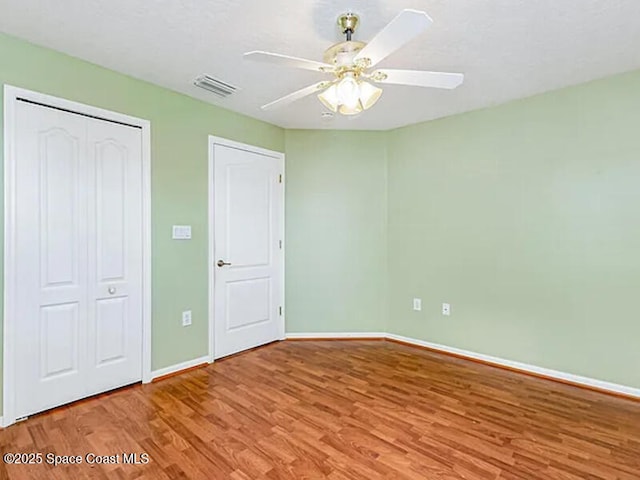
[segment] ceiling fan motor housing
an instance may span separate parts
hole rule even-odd
[[[333,65],[340,67],[346,67],[351,65],[354,63],[354,59],[360,50],[366,46],[366,43],[357,41],[345,41],[333,45],[326,50],[323,57],[324,62]]]

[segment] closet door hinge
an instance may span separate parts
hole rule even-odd
[[[282,316],[282,306],[279,306],[279,316]]]
[[[279,174],[278,179],[278,183],[282,184],[280,183],[282,183],[283,175],[281,174]]]

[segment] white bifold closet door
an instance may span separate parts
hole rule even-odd
[[[19,101],[16,107],[15,144],[16,263],[15,358],[16,412],[18,418],[107,390],[140,381],[142,376],[142,138],[140,129]]]

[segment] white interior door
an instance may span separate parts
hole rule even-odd
[[[284,191],[282,181],[283,157],[215,143],[213,148],[214,170],[214,289],[214,357],[218,358],[282,338],[284,334],[284,321],[282,316],[283,282],[283,262],[282,237],[284,217]]]
[[[15,112],[15,225],[16,251],[15,319],[15,417],[22,417],[141,379],[142,331],[142,229],[141,130],[18,101]]]

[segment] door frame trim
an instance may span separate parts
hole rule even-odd
[[[209,135],[208,140],[208,213],[207,217],[208,231],[208,312],[209,316],[208,329],[208,349],[209,363],[213,363],[215,358],[214,346],[215,324],[214,299],[215,277],[214,260],[214,181],[214,146],[219,145],[259,154],[282,160],[282,174],[283,178],[282,189],[282,222],[280,235],[283,241],[280,270],[281,274],[281,303],[283,311],[280,317],[279,334],[279,340],[285,340],[285,317],[286,313],[285,302],[285,262],[286,242],[284,242],[285,234],[285,157],[284,153],[266,149],[230,140],[225,138]]]
[[[150,121],[53,96],[5,84],[4,90],[4,252],[4,271],[3,346],[3,390],[2,394],[3,412],[1,425],[5,427],[15,423],[15,373],[13,339],[14,334],[13,325],[15,314],[15,248],[16,244],[15,233],[16,218],[15,201],[15,136],[16,132],[15,121],[16,104],[19,98],[84,115],[126,124],[140,128],[142,135],[142,211],[143,218],[142,231],[143,242],[142,249],[142,304],[143,324],[142,347],[142,383],[151,382],[151,258],[151,164]]]

